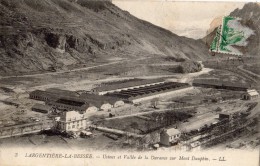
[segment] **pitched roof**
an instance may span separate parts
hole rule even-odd
[[[222,84],[219,80],[215,79],[194,79],[193,83],[205,84],[212,85],[221,86]]]
[[[254,89],[250,89],[252,90],[247,90],[247,93],[251,96],[256,96],[260,94]]]
[[[67,108],[72,108],[70,109],[63,109],[66,110],[74,110],[72,109],[77,110],[82,110],[86,109],[90,107],[90,104],[86,103],[82,105],[78,106],[80,105],[73,105],[69,104],[61,103],[54,101],[49,102],[47,103],[51,105],[56,105],[61,106]]]
[[[64,90],[56,88],[50,88],[45,90],[47,91],[45,92],[48,92],[56,94],[60,94],[64,96],[78,96],[78,94],[74,91]]]
[[[37,104],[33,105],[32,109],[44,110],[48,111],[52,109],[52,107],[47,105],[40,104],[36,103]]]
[[[115,82],[114,84],[110,83],[108,84],[104,84],[99,87],[94,88],[94,90],[99,91],[99,92],[102,91],[106,91],[119,89],[131,87],[143,85],[155,83],[159,82],[163,82],[165,80],[161,78],[158,79],[135,79],[129,80],[125,82],[121,82],[119,83]]]
[[[53,91],[46,90],[48,91],[36,90],[31,92],[30,95],[34,95],[47,97],[53,99],[57,99],[63,97],[71,96],[76,97],[77,94],[75,92],[62,90],[57,90],[57,89]]]
[[[195,83],[207,85],[223,86],[229,87],[233,87],[246,88],[251,87],[248,84],[236,82],[223,81],[218,79],[196,79],[192,82]]]
[[[169,136],[176,135],[181,133],[178,129],[172,128],[168,129],[165,130],[165,131]]]
[[[112,105],[116,104],[114,103],[123,99],[115,97],[113,97],[104,95],[100,95],[85,93],[84,93],[80,95],[80,98],[85,101],[89,103],[99,103],[98,105],[106,103],[108,103]]]

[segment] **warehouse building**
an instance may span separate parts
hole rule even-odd
[[[103,95],[108,93],[119,92],[123,90],[133,89],[134,88],[138,88],[146,86],[159,84],[164,82],[164,79],[138,79],[134,78],[136,79],[132,79],[121,81],[113,82],[101,84],[101,85],[93,89],[92,88],[92,93],[100,95]]]
[[[68,97],[66,96],[70,97],[69,96],[75,97],[78,96],[76,92],[64,90],[56,89],[51,88],[53,89],[45,90],[47,91],[37,90],[33,91],[29,94],[29,98],[31,99],[43,101],[47,102],[48,101],[54,101],[62,97]]]
[[[110,96],[115,96],[119,98],[123,98],[123,99],[133,103],[137,103],[149,100],[153,100],[152,99],[161,97],[169,95],[174,95],[193,89],[190,85],[186,83],[170,82],[164,82],[158,84],[140,87],[131,89],[123,90],[119,92],[109,93],[105,95]]]
[[[46,114],[51,112],[53,109],[51,106],[47,105],[40,104],[36,103],[32,108],[32,111],[43,113],[47,113]]]
[[[92,105],[81,99],[77,97],[65,97],[61,98],[57,99],[59,100],[47,102],[47,104],[51,106],[60,110],[73,110],[83,112],[94,112],[98,111],[98,107],[97,107],[94,105]]]
[[[242,91],[246,91],[250,86],[247,84],[237,83],[239,82],[234,83],[220,80],[216,79],[195,79],[192,84],[194,86],[202,87],[207,88],[224,89],[231,90]]]

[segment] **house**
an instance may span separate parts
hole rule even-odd
[[[78,112],[80,111],[71,110],[73,111],[67,111],[63,112],[61,116],[55,120],[54,125],[56,130],[63,131],[67,131],[65,132],[72,131],[77,131],[81,130],[86,129],[88,125],[87,120],[88,116],[88,112],[87,111],[83,112]]]
[[[43,113],[47,113],[46,114],[51,112],[53,109],[51,106],[40,104],[36,103],[31,109],[32,109],[32,111]]]
[[[247,92],[246,92],[242,95],[242,99],[247,100],[251,100],[259,97],[259,93],[254,89],[248,89]]]
[[[162,131],[160,134],[160,142],[161,144],[166,146],[170,146],[174,144],[178,143],[181,135],[181,133],[178,129],[172,128],[171,129],[167,129]]]

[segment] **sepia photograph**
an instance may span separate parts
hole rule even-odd
[[[170,0],[0,0],[0,165],[6,166],[77,165],[91,166],[96,165],[181,165],[206,166],[210,165],[223,166],[259,166],[260,132],[259,128],[260,108],[260,1],[192,1]]]

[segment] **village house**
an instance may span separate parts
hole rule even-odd
[[[242,99],[247,100],[251,100],[259,97],[259,93],[254,89],[248,89],[247,92],[246,92],[242,95]]]
[[[170,146],[174,144],[178,143],[181,135],[181,133],[178,129],[172,128],[171,129],[167,129],[163,130],[160,134],[160,144],[167,146]]]

